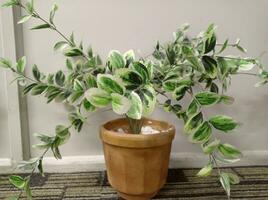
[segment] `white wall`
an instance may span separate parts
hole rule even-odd
[[[77,40],[83,39],[84,43],[91,44],[96,51],[105,59],[110,49],[117,49],[123,52],[131,48],[143,55],[147,55],[151,52],[156,41],[166,41],[172,37],[172,32],[185,22],[190,23],[192,27],[189,34],[195,34],[204,29],[212,22],[218,25],[218,36],[222,42],[227,37],[233,42],[237,37],[241,38],[242,43],[248,50],[249,56],[257,56],[268,49],[268,27],[267,23],[268,15],[268,1],[264,0],[253,1],[249,0],[205,0],[201,1],[195,0],[138,0],[134,1],[128,0],[75,0],[63,0],[58,2],[60,8],[56,16],[56,23],[64,33],[70,34],[73,29]],[[243,126],[231,135],[218,135],[222,139],[238,146],[245,152],[246,158],[242,164],[260,164],[268,163],[268,125],[267,120],[268,116],[267,97],[268,86],[256,89],[253,85],[258,80],[253,77],[245,77],[239,76],[234,79],[229,94],[237,97],[235,102],[231,107],[219,106],[215,109],[209,110],[208,114],[218,113],[230,115],[239,121],[243,122]],[[31,21],[23,26],[24,51],[29,63],[28,74],[30,74],[30,66],[35,63],[45,72],[54,72],[64,67],[64,58],[61,54],[53,52],[52,48],[55,42],[59,39],[58,35],[51,31],[28,31],[37,22]],[[49,133],[53,134],[55,125],[61,123],[67,123],[66,113],[63,107],[54,103],[47,105],[42,97],[28,97],[29,131],[31,144],[38,142],[31,134],[36,133]],[[111,113],[95,113],[80,134],[74,133],[70,142],[62,148],[63,156],[89,156],[102,155],[102,149],[98,134],[99,125],[107,120],[117,117]],[[173,146],[172,152],[179,161],[178,166],[199,166],[205,158],[199,156],[200,148],[187,142],[187,138],[181,133],[182,123],[174,117],[157,109],[152,117],[165,120],[176,125],[177,133]],[[42,15],[47,16],[53,1],[49,0],[44,1],[38,0],[35,5]],[[263,63],[268,65],[268,57],[266,54],[263,58]],[[32,156],[37,156],[39,152],[31,150]],[[262,159],[266,156],[267,160]],[[256,154],[258,159],[256,163]]]

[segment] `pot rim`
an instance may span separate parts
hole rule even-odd
[[[166,144],[170,144],[174,138],[175,134],[175,127],[172,125],[164,121],[157,120],[144,118],[147,122],[150,121],[154,123],[160,124],[165,127],[165,133],[162,132],[153,134],[128,134],[130,133],[120,134],[113,130],[107,128],[105,127],[115,123],[122,123],[122,124],[126,123],[127,118],[119,118],[107,122],[102,125],[101,128],[100,133],[100,137],[104,143],[110,144],[111,145],[124,147],[129,148],[149,148],[166,145]]]

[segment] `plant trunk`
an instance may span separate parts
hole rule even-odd
[[[140,134],[141,132],[141,131],[143,124],[144,120],[143,118],[139,119],[134,119],[127,117],[129,124],[130,129],[132,134]]]

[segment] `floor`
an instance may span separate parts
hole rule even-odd
[[[49,199],[54,200],[62,199],[69,200],[117,200],[118,198],[116,192],[109,186],[105,172],[80,172],[82,173],[46,174],[45,179],[36,174],[32,180],[33,190],[33,200],[45,200]],[[196,169],[170,169],[168,177],[168,182],[165,186],[154,199],[163,199],[172,200],[176,199],[181,200],[226,200],[225,194],[219,183],[215,174],[208,178],[199,178],[195,176],[198,170]],[[268,200],[268,167],[238,167],[234,168],[226,168],[225,171],[232,171],[238,174],[241,178],[241,183],[232,187],[232,199],[255,200]],[[0,175],[0,199],[4,199],[9,196],[18,192],[14,187],[10,186],[7,179],[8,175]]]

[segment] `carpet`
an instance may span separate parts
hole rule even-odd
[[[106,172],[102,171],[97,172],[64,173],[47,173],[44,178],[37,174],[35,174],[31,182],[34,200],[58,200],[62,199],[67,200],[117,200],[118,198],[117,194],[110,186],[107,179]],[[167,183],[165,186],[154,199],[179,200],[227,200],[224,191],[221,187],[215,172],[213,173],[211,177],[203,178],[199,178],[194,175],[198,172],[198,169],[170,169],[168,176]],[[231,199],[250,200],[268,200],[268,167],[236,167],[232,168],[226,168],[223,170],[235,173],[242,179],[239,185],[233,185],[231,193]],[[0,175],[0,199],[4,199],[11,195],[18,194],[18,191],[8,183],[8,175]],[[22,199],[26,199],[24,195]]]

